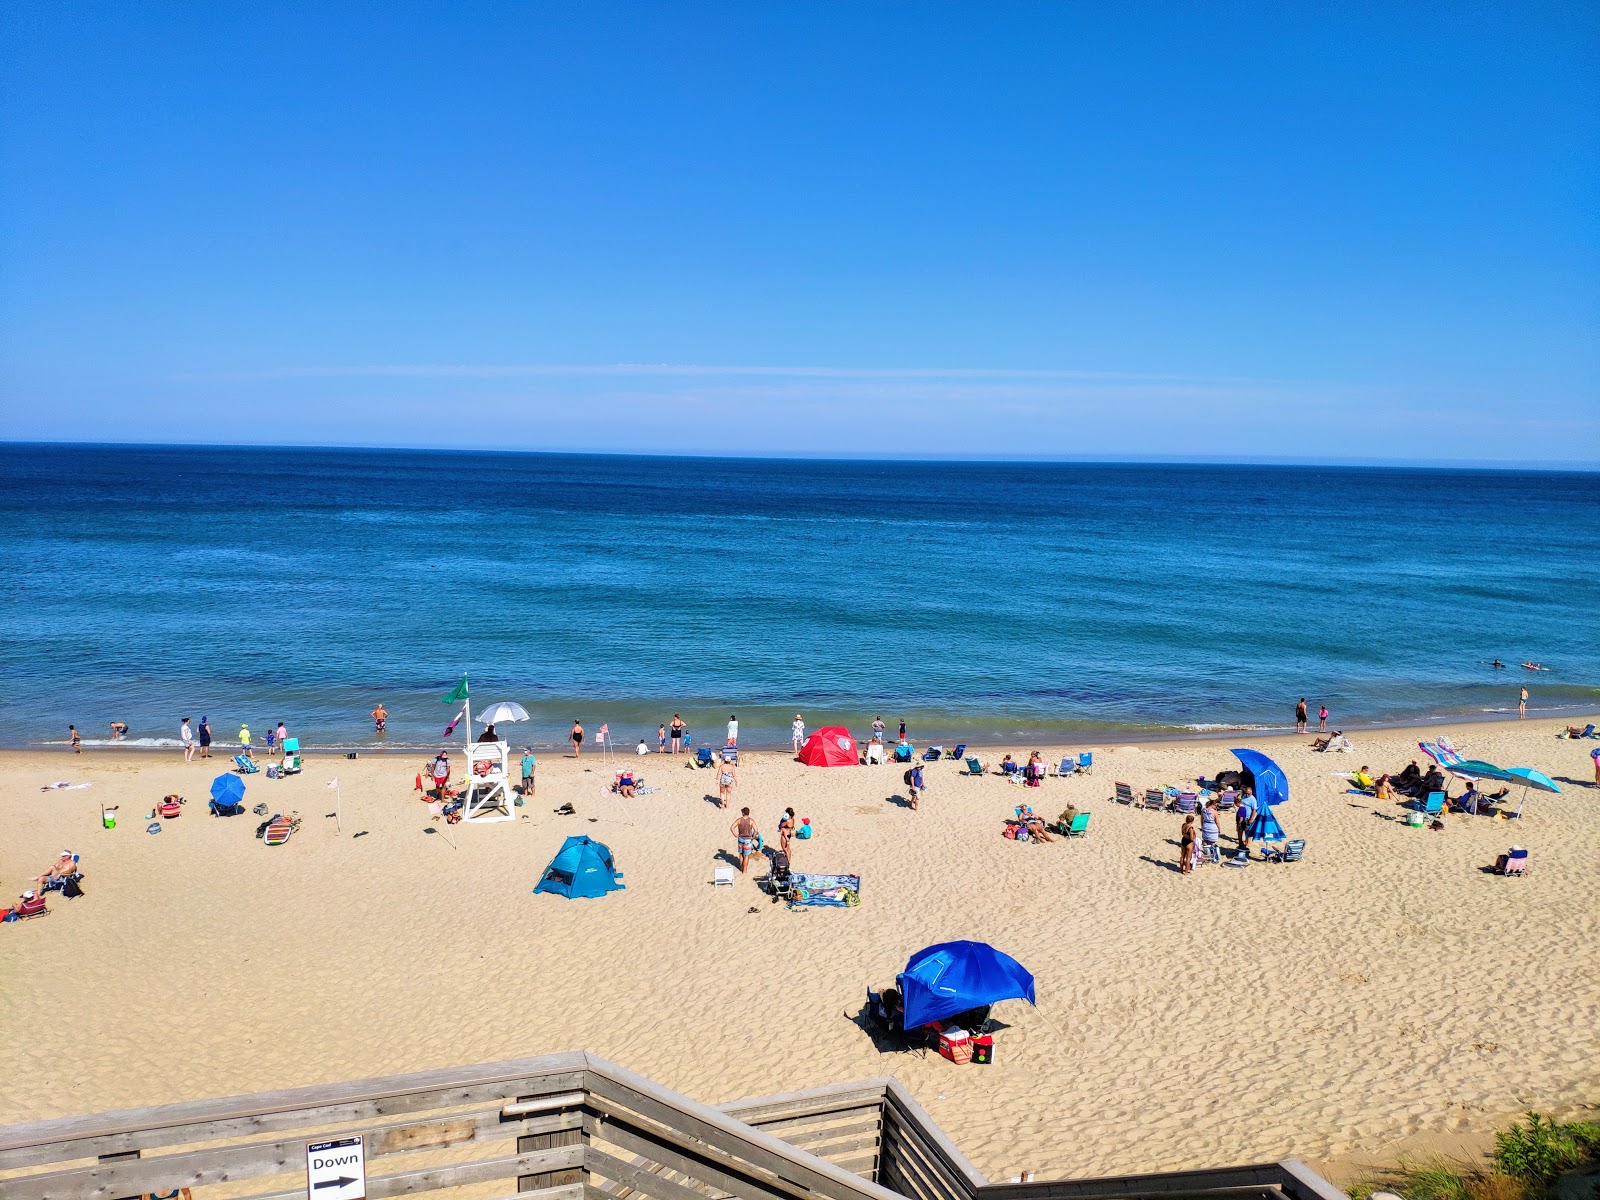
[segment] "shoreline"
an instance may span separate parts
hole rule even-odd
[[[1231,725],[1215,729],[1171,728],[1154,730],[1110,728],[1104,731],[1057,731],[1015,734],[1010,740],[997,739],[962,742],[951,736],[938,741],[913,741],[919,752],[934,744],[962,744],[975,751],[1013,750],[1020,745],[1082,750],[1114,745],[1176,745],[1244,739],[1278,739],[1319,736],[1314,727],[1302,735],[1289,726]],[[1548,721],[1559,721],[1566,725],[1600,724],[1600,706],[1577,705],[1530,710],[1525,720],[1501,712],[1419,717],[1379,722],[1336,724],[1330,720],[1327,732],[1390,734],[1409,731],[1427,731],[1450,725],[1523,727]],[[302,756],[308,757],[336,754],[385,756],[434,752],[461,743],[460,735],[449,739],[404,743],[398,742],[305,744],[302,737]],[[178,739],[145,739],[134,737],[127,740],[82,739],[84,753],[146,755],[182,750]],[[71,756],[70,743],[61,739],[21,744],[0,743],[0,755],[62,752]],[[570,742],[529,742],[514,736],[517,726],[512,724],[507,742],[514,747],[531,745],[536,752],[570,755]],[[793,755],[783,753],[789,743],[741,739],[742,753],[779,755],[792,760]],[[241,745],[236,742],[213,740],[213,759],[227,764]],[[616,742],[609,757],[636,758],[636,742]],[[252,743],[265,762],[264,741]],[[659,755],[652,744],[648,757]],[[600,757],[591,742],[589,753]],[[719,750],[717,743],[703,743]]]

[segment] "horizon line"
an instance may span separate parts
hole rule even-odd
[[[427,454],[498,454],[787,462],[916,463],[944,464],[1125,466],[1328,467],[1426,471],[1463,470],[1589,474],[1600,473],[1600,460],[1445,459],[1421,464],[1405,458],[1366,457],[1260,456],[1236,459],[1217,455],[1163,456],[1106,453],[1081,456],[942,455],[902,454],[775,453],[761,450],[729,451],[713,454],[653,449],[615,449],[457,446],[419,445],[408,443],[345,445],[174,441],[0,439],[0,446],[170,449],[175,450],[263,450],[297,452],[397,452]]]

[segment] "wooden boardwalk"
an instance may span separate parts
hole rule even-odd
[[[1296,1161],[1109,1179],[993,1184],[983,1178],[896,1080],[885,1078],[710,1108],[593,1056],[579,1052],[551,1056],[0,1128],[0,1200],[129,1200],[191,1188],[194,1200],[299,1200],[308,1196],[306,1145],[362,1135],[366,1153],[367,1199],[421,1195],[484,1200],[531,1196],[576,1200],[642,1197],[672,1200],[1119,1200],[1343,1200],[1345,1195]]]

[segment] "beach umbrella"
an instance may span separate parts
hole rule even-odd
[[[1480,760],[1460,760],[1446,767],[1447,773],[1470,782],[1487,779],[1506,783],[1514,778],[1508,770]]]
[[[1460,755],[1446,739],[1441,738],[1436,742],[1419,742],[1418,747],[1436,763],[1447,768],[1453,765],[1459,764],[1462,760]]]
[[[903,1027],[909,1030],[1005,999],[1018,998],[1036,1004],[1033,976],[1014,959],[984,942],[957,941],[933,945],[912,954],[899,978],[904,1004]]]
[[[1521,786],[1524,792],[1515,815],[1520,818],[1529,788],[1552,794],[1559,794],[1561,790],[1557,784],[1544,774],[1528,767],[1513,767],[1506,770],[1512,784]]]
[[[476,718],[478,722],[486,724],[497,724],[530,720],[529,714],[522,705],[512,702],[498,702],[491,705]]]
[[[246,791],[245,782],[239,775],[225,774],[214,779],[210,789],[212,799],[222,805],[235,805],[241,801]]]
[[[1262,752],[1246,748],[1236,748],[1231,751],[1253,776],[1257,808],[1248,830],[1248,836],[1263,841],[1282,841],[1286,839],[1286,833],[1273,812],[1273,806],[1288,802],[1289,794],[1287,777],[1281,768]]]

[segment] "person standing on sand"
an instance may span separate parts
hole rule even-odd
[[[74,752],[81,754],[81,738],[79,733],[76,729],[75,725],[69,724],[69,733],[70,745]]]
[[[1526,709],[1529,696],[1528,689],[1524,686],[1520,688],[1519,709],[1519,720],[1525,719],[1526,713]]]
[[[797,758],[806,739],[804,721],[801,714],[797,713],[791,728],[791,735],[794,754]]]
[[[434,783],[436,798],[440,803],[444,800],[451,769],[447,750],[442,750],[430,765],[430,774]]]
[[[671,753],[679,754],[686,725],[679,714],[675,713],[669,727],[671,746]]]
[[[180,731],[180,741],[185,763],[192,762],[195,752],[194,737],[190,722],[190,717],[181,718]]]
[[[1204,807],[1201,814],[1201,829],[1203,848],[1208,854],[1216,848],[1220,840],[1219,815],[1218,801],[1214,796]]]
[[[756,852],[758,835],[757,824],[751,816],[749,808],[745,807],[741,809],[741,815],[730,826],[730,831],[735,835],[739,869],[742,874],[746,872],[749,857]]]
[[[1252,788],[1246,786],[1240,795],[1236,812],[1236,839],[1240,847],[1248,850],[1249,842],[1249,828],[1255,812],[1256,803]]]
[[[794,807],[787,807],[780,819],[778,827],[781,851],[787,856],[792,855],[791,843],[797,820]]]
[[[207,717],[203,715],[200,721],[198,729],[199,757],[207,760],[211,757],[210,748],[212,740],[212,734]]]
[[[1596,785],[1600,787],[1600,747],[1591,751],[1591,757],[1593,761]]]
[[[279,754],[282,758],[284,754],[284,744],[288,737],[288,731],[285,723],[281,719],[276,726],[276,736]]]
[[[576,719],[569,733],[569,739],[573,747],[575,756],[581,757],[581,748],[584,738],[584,729],[580,721]]]
[[[521,761],[522,789],[522,796],[527,797],[534,795],[535,783],[536,757],[531,746],[527,746],[524,751]]]
[[[1185,817],[1180,836],[1180,870],[1182,874],[1186,875],[1192,872],[1196,842],[1195,817],[1191,814]]]
[[[910,806],[913,811],[918,811],[920,798],[925,789],[922,765],[917,764],[905,772],[904,779],[908,792]]]
[[[1329,710],[1324,702],[1319,709],[1319,732],[1326,732],[1327,721],[1329,714]]]
[[[726,732],[726,746],[737,747],[739,726],[736,715],[730,715]]]
[[[1303,696],[1296,705],[1295,711],[1296,733],[1303,733],[1307,731],[1308,717],[1307,701]]]
[[[903,742],[907,741],[907,729],[905,719],[900,719],[898,727],[898,741]]]
[[[665,752],[667,747],[667,733],[666,726],[663,722],[658,728],[658,741],[657,752]]]
[[[872,740],[880,743],[884,741],[885,728],[885,724],[880,716],[875,716],[871,726],[873,733]]]
[[[719,807],[726,808],[731,797],[732,790],[737,782],[737,765],[733,762],[726,761],[720,764],[718,777],[719,791]]]

